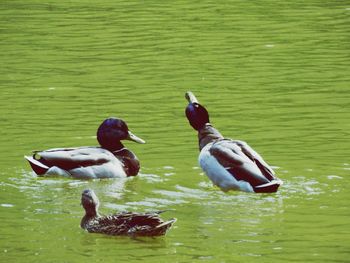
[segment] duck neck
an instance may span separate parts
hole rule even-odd
[[[120,150],[124,148],[124,145],[119,141],[115,142],[113,144],[103,145],[101,146],[104,148],[112,152]]]
[[[198,130],[199,148],[201,151],[208,143],[212,143],[211,142],[224,139],[224,138],[218,130],[213,127],[210,123],[206,123],[202,128]]]
[[[99,205],[99,201],[97,200],[93,201],[89,201],[87,202],[83,200],[82,201],[82,205],[85,211],[85,216],[88,217],[94,217],[99,216],[98,209]]]
[[[86,209],[85,212],[86,212],[80,223],[81,227],[85,229],[85,227],[89,224],[90,220],[94,219],[95,218],[100,217],[100,216],[96,208],[92,209]]]

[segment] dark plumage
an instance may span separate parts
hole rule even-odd
[[[139,160],[132,152],[123,146],[120,140],[131,140],[140,143],[146,143],[130,132],[127,125],[123,120],[115,118],[108,118],[102,122],[97,131],[97,139],[102,147],[89,147],[63,148],[51,149],[43,151],[35,151],[33,156],[25,156],[36,174],[42,176],[53,176],[57,175],[67,177],[83,178],[87,179],[96,178],[124,177],[137,175],[140,168]]]
[[[150,213],[123,212],[107,216],[102,216],[98,213],[99,201],[93,190],[88,189],[83,191],[81,201],[82,205],[85,210],[85,214],[81,221],[81,227],[91,233],[100,233],[110,235],[145,236],[158,236],[165,235],[168,230],[177,219],[171,219],[168,221],[164,221],[158,216],[162,211]]]
[[[249,192],[276,192],[282,181],[278,179],[272,169],[257,152],[252,149],[246,142],[238,140],[226,139],[222,136],[220,132],[211,125],[209,119],[209,115],[206,109],[202,106],[191,92],[187,92],[186,97],[190,104],[186,108],[186,115],[191,126],[198,131],[199,146],[200,152],[199,159],[199,163],[204,171],[214,184],[220,187],[223,191],[234,190],[239,190]]]

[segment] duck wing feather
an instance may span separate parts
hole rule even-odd
[[[221,140],[213,144],[209,151],[218,161],[222,165],[238,180],[243,180],[249,182],[253,186],[269,183],[271,180],[273,171],[259,155],[250,147],[246,143],[242,141],[225,140]],[[264,175],[267,174],[268,176]]]
[[[259,153],[258,153],[250,146],[245,142],[243,141],[242,141],[237,140],[232,142],[235,142],[241,148],[243,153],[256,163],[259,168],[264,175],[270,180],[272,180],[276,179],[275,174],[275,173],[271,167],[266,163]]]
[[[44,164],[50,167],[53,166],[57,166],[63,169],[70,170],[79,167],[83,167],[95,165],[100,165],[109,161],[116,157],[109,151],[105,149],[97,147],[80,147],[78,148],[61,148],[51,149],[43,151],[37,151],[34,153],[34,157],[39,161]],[[38,155],[41,159],[37,159]]]
[[[155,213],[144,213],[144,214],[132,212],[124,212],[117,214],[98,218],[97,222],[89,228],[89,232],[97,232],[104,233],[112,235],[147,235],[151,233],[155,228],[165,222]]]

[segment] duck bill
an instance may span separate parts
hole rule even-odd
[[[128,137],[125,139],[133,141],[137,143],[144,144],[145,142],[144,140],[138,137],[132,133],[133,132],[128,131]]]
[[[195,96],[191,91],[189,91],[185,93],[185,97],[188,101],[190,103],[195,104],[193,103],[199,104],[199,102]]]

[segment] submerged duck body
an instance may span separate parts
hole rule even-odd
[[[99,127],[97,133],[97,139],[102,147],[88,147],[66,148],[59,148],[42,151],[35,151],[33,156],[25,156],[35,173],[40,176],[56,176],[71,177],[83,179],[106,178],[133,176],[137,175],[140,168],[140,164],[135,154],[123,146],[120,140],[130,140],[140,143],[145,142],[130,132],[126,124],[123,120],[115,118],[107,118]]]
[[[189,104],[186,109],[186,115],[192,127],[198,131],[199,147],[200,151],[199,158],[199,164],[203,170],[212,182],[225,192],[231,190],[238,190],[248,192],[263,193],[276,192],[282,181],[277,178],[273,170],[263,159],[263,158],[244,141],[228,139],[224,138],[219,131],[210,124],[209,115],[206,109],[200,105],[194,95],[190,92],[186,93]]]
[[[102,216],[98,213],[99,201],[95,193],[91,189],[83,190],[81,202],[85,210],[85,214],[81,221],[81,227],[91,233],[100,233],[109,235],[128,236],[158,236],[165,235],[176,220],[175,218],[168,221],[163,221],[159,215],[162,211],[150,213],[122,212],[117,214],[106,216]]]

